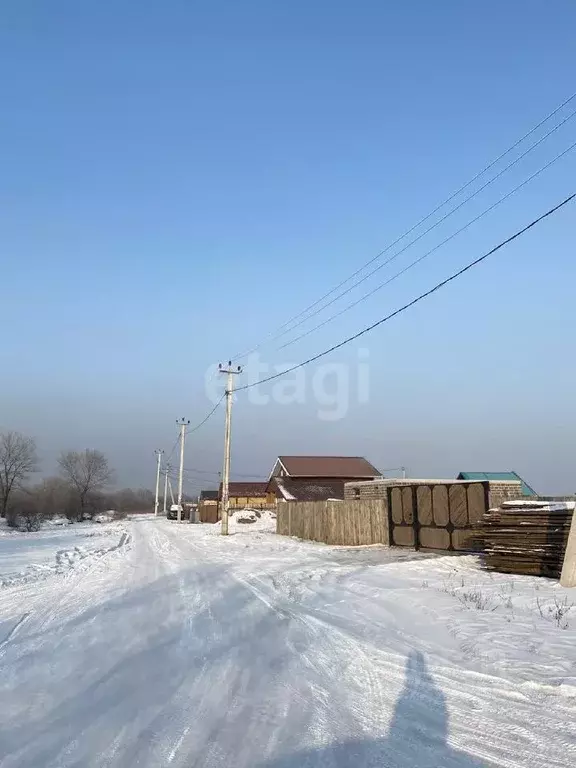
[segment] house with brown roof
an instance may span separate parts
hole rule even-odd
[[[348,482],[373,480],[381,477],[381,473],[363,457],[325,456],[279,456],[271,472],[267,487],[269,492],[273,492],[279,501],[299,500],[297,501],[339,500],[344,498],[344,484]]]

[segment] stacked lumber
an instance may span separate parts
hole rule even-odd
[[[485,558],[485,567],[490,570],[508,573],[543,576],[559,578],[563,563],[572,517],[576,503],[572,501],[515,501],[504,502],[500,508],[490,510],[484,515],[482,523]]]

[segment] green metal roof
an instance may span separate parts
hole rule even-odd
[[[464,480],[477,480],[481,481],[492,480],[515,480],[521,482],[522,494],[526,496],[534,496],[538,494],[514,471],[507,471],[505,472],[460,472],[457,479]]]

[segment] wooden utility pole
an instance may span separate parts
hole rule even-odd
[[[186,421],[183,416],[180,421],[177,421],[180,427],[180,462],[178,488],[178,502],[177,521],[182,522],[182,501],[183,481],[184,459],[184,451],[186,427],[190,424],[190,420]]]
[[[241,373],[241,367],[232,368],[232,363],[230,360],[226,369],[219,363],[219,372],[227,375],[227,382],[225,394],[226,398],[226,413],[225,430],[224,453],[222,480],[221,519],[221,531],[222,535],[228,535],[229,493],[230,463],[231,439],[231,415],[233,391],[233,376]]]
[[[156,475],[155,496],[155,500],[154,515],[157,516],[158,514],[159,500],[159,489],[161,466],[163,450],[159,449],[155,451],[157,458],[157,470]]]

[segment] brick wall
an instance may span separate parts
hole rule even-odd
[[[521,485],[521,481],[489,481],[489,509],[497,508],[505,501],[518,500],[523,498]]]
[[[397,482],[396,480],[377,480],[373,481],[365,481],[345,483],[344,490],[344,496],[345,500],[358,498],[363,499],[386,499],[386,489]]]

